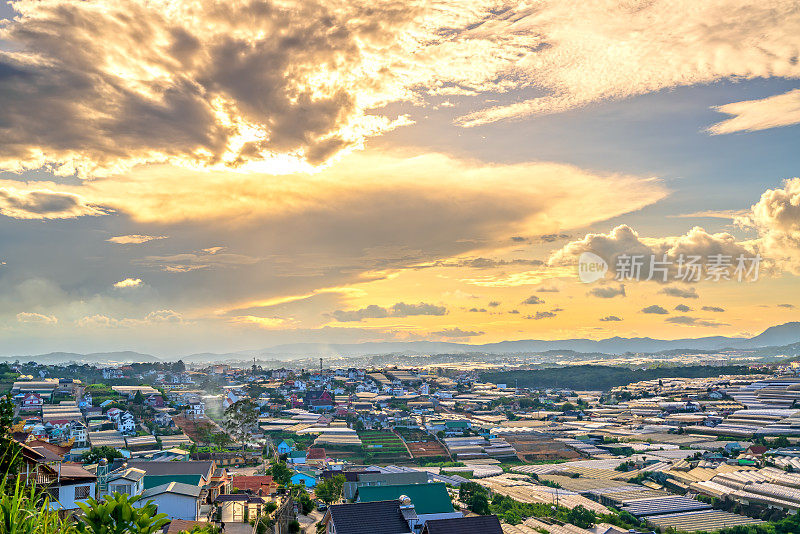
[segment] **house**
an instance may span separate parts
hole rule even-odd
[[[195,521],[200,520],[200,496],[203,490],[198,486],[176,482],[170,482],[145,490],[142,494],[142,499],[134,505],[140,507],[151,501],[158,506],[158,513],[165,513],[170,520],[181,519]]]
[[[214,461],[166,461],[128,460],[128,467],[134,467],[146,471],[144,486],[146,490],[174,481],[199,487],[205,486],[212,478],[216,467]],[[124,463],[120,460],[115,460],[114,466],[118,468]]]
[[[43,400],[40,394],[33,392],[25,393],[20,402],[20,407],[23,409],[32,409],[41,408],[43,404]]]
[[[174,422],[172,418],[168,413],[164,412],[158,412],[153,419],[155,424],[161,427],[170,427],[174,426]]]
[[[293,439],[284,439],[277,447],[277,452],[280,454],[288,454],[292,451],[296,449],[296,445]]]
[[[344,473],[346,479],[343,489],[343,495],[348,501],[353,499],[358,488],[365,486],[394,485],[407,484],[424,484],[428,483],[428,473],[423,471],[418,471],[414,470],[397,472],[386,472],[370,470],[368,471],[349,471]],[[323,478],[337,474],[331,471],[323,472]]]
[[[454,510],[446,485],[441,483],[388,485],[372,486],[363,486],[357,489],[355,497],[357,502],[370,502],[392,500],[409,500],[403,506],[413,508],[416,518],[411,524],[415,532],[419,532],[428,520],[437,519],[447,519],[464,517],[461,513]]]
[[[276,493],[278,486],[270,475],[256,475],[248,476],[238,475],[232,477],[231,487],[247,493],[263,496],[268,496]]]
[[[326,452],[324,448],[318,448],[310,447],[306,452],[306,463],[311,463],[324,464],[327,459]]]
[[[70,421],[70,438],[74,440],[75,445],[80,446],[85,446],[88,442],[88,431],[86,426],[83,422],[77,421]]]
[[[120,416],[117,422],[117,430],[123,434],[136,433],[136,424],[133,415],[126,411],[122,416]]]
[[[214,501],[220,511],[221,523],[246,523],[251,519],[260,515],[261,511],[268,501],[260,496],[243,493],[237,494],[229,494],[219,495]]]
[[[166,406],[166,403],[161,395],[150,395],[145,401],[146,404],[154,408],[162,408]]]
[[[431,520],[427,522],[422,530],[422,534],[466,534],[470,533],[491,534],[503,534],[502,527],[496,515],[488,515],[486,516],[477,516],[447,519]]]
[[[215,500],[218,495],[230,493],[232,485],[232,478],[225,467],[217,467],[214,471],[206,486],[207,494],[206,503],[211,504]]]
[[[79,409],[83,410],[81,409],[87,408],[92,406],[92,394],[87,392],[83,397],[78,404]]]
[[[48,490],[53,497],[50,503],[50,508],[60,510],[78,510],[78,504],[95,495],[96,490],[97,476],[85,469],[80,464],[60,463],[57,469],[57,479],[50,485]]]
[[[299,465],[304,465],[306,462],[306,451],[295,450],[288,453],[287,458],[287,463]]]
[[[400,500],[381,501],[330,505],[321,523],[325,525],[324,533],[329,534],[411,534],[412,530],[405,515],[414,516],[402,510]]]
[[[747,453],[754,456],[759,457],[769,450],[769,447],[761,445],[752,445],[747,449]]]
[[[201,401],[197,401],[195,402],[191,402],[185,410],[187,417],[193,418],[204,417],[205,415],[205,403]]]
[[[742,447],[740,443],[736,442],[730,442],[725,444],[724,449],[727,452],[732,454],[735,453],[739,453],[743,451],[745,447]]]
[[[309,471],[297,471],[291,478],[291,483],[295,485],[302,485],[308,488],[312,488],[316,486],[317,481],[316,477],[314,473]]]
[[[335,404],[333,397],[330,392],[326,390],[320,391],[308,391],[305,396],[305,404],[308,409],[315,411],[332,410]]]
[[[144,470],[133,468],[123,468],[109,474],[108,483],[108,494],[119,493],[129,495],[140,495],[144,490],[144,480],[146,473]]]

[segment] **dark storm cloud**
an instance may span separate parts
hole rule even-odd
[[[66,193],[39,190],[27,191],[22,191],[9,188],[0,188],[0,214],[17,219],[64,219],[85,216],[96,216],[108,214],[104,209],[87,203],[79,196]]]
[[[485,332],[479,331],[466,331],[457,327],[452,328],[448,328],[440,331],[432,332],[432,334],[437,335],[442,337],[453,338],[467,338],[481,335]]]
[[[396,317],[404,317],[426,315],[438,316],[445,315],[447,311],[446,307],[424,303],[414,304],[407,304],[400,301],[389,308],[385,308],[377,305],[370,305],[364,308],[353,310],[336,310],[331,314],[334,319],[340,322],[359,322],[365,319]]]
[[[713,327],[728,326],[728,324],[714,321],[707,320],[686,316],[676,316],[665,319],[665,322],[688,326],[696,326]]]
[[[599,298],[613,298],[619,296],[626,297],[625,287],[622,283],[618,287],[604,286],[596,287],[590,290],[589,294]]]
[[[690,298],[694,299],[699,297],[694,287],[685,288],[675,287],[667,287],[663,289],[658,293],[664,294],[670,296],[682,298]]]

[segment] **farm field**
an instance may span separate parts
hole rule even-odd
[[[448,456],[448,453],[440,443],[436,441],[429,441],[425,442],[406,442],[414,458],[437,457],[444,457]]]
[[[366,457],[378,462],[384,462],[408,459],[409,455],[401,439],[396,435],[390,432],[372,431],[359,432],[359,438],[361,439]]]

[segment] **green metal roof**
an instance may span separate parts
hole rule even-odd
[[[450,420],[452,421],[447,421],[445,425],[446,425],[447,428],[468,428],[469,426],[469,422],[465,421],[454,421]]]
[[[366,486],[358,488],[357,493],[359,502],[367,502],[397,500],[404,495],[410,498],[417,514],[427,514],[450,513],[454,511],[445,483],[427,483],[425,484],[413,484]]]
[[[159,486],[171,482],[177,482],[197,486],[199,487],[202,483],[203,475],[195,474],[186,474],[184,475],[145,475],[144,480],[144,488],[145,490]]]
[[[306,451],[305,451],[293,450],[295,451],[290,451],[287,456],[290,458],[305,458],[306,456]]]

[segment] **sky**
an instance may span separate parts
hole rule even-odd
[[[517,339],[750,336],[772,325],[800,319],[800,129],[800,10],[790,2],[721,0],[476,1],[349,1],[19,0],[0,5],[0,355],[135,350],[162,356],[261,349],[285,343],[426,340],[484,343]],[[707,266],[720,258],[759,258],[757,276],[716,278]],[[624,257],[644,257],[644,273],[666,254],[666,279],[626,276],[617,269]],[[595,254],[610,267],[600,279],[587,283],[578,276],[583,253]],[[697,280],[680,276],[677,260],[697,256],[705,269]]]

